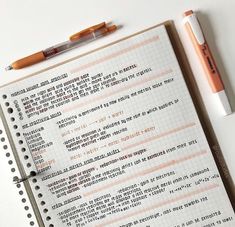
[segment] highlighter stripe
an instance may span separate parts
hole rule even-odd
[[[89,196],[112,187],[133,179],[137,177],[143,176],[150,173],[155,172],[168,167],[176,165],[181,163],[195,158],[206,154],[208,152],[205,150],[203,150],[187,156],[185,156],[175,160],[171,160],[169,161],[156,166],[142,171],[140,172],[129,176],[115,181],[104,185],[89,192],[84,193],[83,195],[85,196]]]
[[[120,56],[133,50],[142,47],[159,40],[159,36],[157,35],[143,41],[135,44],[126,48],[122,49],[118,51],[103,57],[95,60],[86,64],[85,64],[70,71],[72,73],[76,73],[80,71],[84,70],[91,67],[104,62],[108,60],[110,60],[116,57]]]
[[[159,134],[155,136],[151,137],[139,142],[132,144],[126,146],[121,149],[123,150],[127,150],[137,146],[142,145],[146,143],[150,142],[154,140],[156,140],[168,135],[178,132],[187,128],[193,127],[196,124],[194,123],[190,123],[186,125],[184,125],[182,126],[165,132]]]
[[[152,81],[161,77],[167,75],[172,72],[172,69],[167,69],[155,75],[146,77],[144,79],[128,85],[125,85],[120,88],[115,90],[113,89],[111,89],[111,91],[102,95],[98,95],[94,97],[83,102],[81,102],[70,107],[64,109],[63,112],[65,113],[73,110],[79,108],[81,108],[89,104],[90,106],[90,104],[110,97],[121,92],[126,91],[137,86],[142,85],[143,87],[143,83],[148,83],[146,82]]]
[[[184,194],[171,199],[165,200],[164,200],[149,207],[144,208],[140,210],[133,212],[129,214],[125,214],[118,217],[119,218],[112,219],[109,221],[105,222],[101,224],[96,225],[96,227],[101,227],[121,221],[127,218],[129,218],[145,212],[147,212],[160,207],[167,205],[183,200],[194,196],[211,190],[219,187],[219,185],[217,184],[210,184],[206,186],[190,192]]]

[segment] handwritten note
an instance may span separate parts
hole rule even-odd
[[[176,58],[164,26],[160,26],[107,47],[37,75],[17,82],[1,89],[1,94],[8,96],[1,100],[10,102],[10,107],[4,107],[4,114],[14,116],[14,123],[8,116],[7,120],[21,160],[26,171],[37,170],[39,174],[29,181],[44,222],[51,226],[159,226],[163,227],[206,226],[235,226],[234,214],[188,91]]]

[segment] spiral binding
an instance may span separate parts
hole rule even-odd
[[[13,183],[14,181],[17,185],[18,184],[20,183],[28,180],[32,177],[36,176],[38,174],[34,171],[31,171],[29,175],[23,178],[13,179]]]
[[[13,155],[11,152],[11,149],[9,149],[10,145],[6,135],[3,129],[4,128],[0,129],[0,139],[2,146],[3,149],[5,153],[5,155],[8,161],[8,163],[11,167],[11,171],[13,175],[13,180],[18,180],[18,176],[17,176],[19,173],[18,168],[14,160]],[[21,201],[24,205],[24,209],[27,213],[27,217],[29,220],[29,225],[32,226],[36,226],[37,220],[36,222],[36,218],[32,215],[33,211],[29,200],[26,196],[27,195],[24,185],[17,183],[16,185],[16,189],[18,192],[21,198]],[[1,126],[2,128],[2,123]]]
[[[13,180],[13,181],[16,185],[16,186],[19,190],[19,194],[22,196],[27,193],[25,192],[20,188],[23,188],[21,183],[25,181],[27,181],[31,180],[34,185],[36,185],[32,189],[40,200],[40,206],[41,214],[44,213],[44,218],[48,223],[47,227],[54,227],[54,224],[52,224],[50,215],[48,215],[49,211],[50,210],[46,207],[46,203],[43,199],[43,195],[40,191],[40,187],[37,183],[37,178],[36,180],[37,171],[33,170],[33,166],[35,166],[33,158],[31,155],[24,137],[21,136],[20,131],[18,131],[19,126],[15,123],[14,110],[11,106],[9,102],[7,100],[7,95],[5,94],[1,96],[3,98],[5,102],[4,104],[9,115],[11,124],[9,127],[12,127],[13,131],[15,131],[15,135],[18,139],[18,143],[21,147],[21,151],[24,155],[24,160],[27,162],[22,164],[24,167],[24,169],[28,169],[30,173],[27,177],[20,178],[16,175],[14,175]],[[6,152],[6,156],[9,160],[8,159],[8,164],[12,166],[14,165],[16,167],[12,167],[10,172],[15,173],[17,166],[11,158],[11,154],[8,152]],[[1,136],[3,134],[3,130],[0,130],[0,137],[0,141],[4,143],[5,142],[7,137],[5,136]],[[35,226],[36,222],[35,220],[30,220],[30,226]],[[3,147],[4,151],[8,149],[9,144],[4,144]],[[29,206],[24,205],[24,209],[29,212]],[[26,198],[22,198],[22,203],[24,203],[28,202]],[[30,219],[32,219],[32,213],[28,213],[27,216]],[[31,164],[33,163],[34,165]]]

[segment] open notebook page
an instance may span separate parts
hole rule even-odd
[[[67,63],[1,88],[1,103],[9,102],[9,107],[3,106],[3,110],[22,163],[27,173],[35,169],[39,172],[37,176],[29,180],[41,214],[46,226],[98,226],[159,226],[163,227],[176,226],[235,226],[234,213],[224,187],[194,107],[164,25],[159,26]]]

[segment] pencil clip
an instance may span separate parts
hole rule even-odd
[[[27,181],[29,178],[34,177],[38,174],[34,171],[31,171],[29,175],[23,178],[14,178],[13,181],[16,185],[17,184]]]
[[[69,37],[70,41],[76,41],[87,35],[92,33],[100,29],[105,28],[106,28],[106,24],[107,23],[103,22],[99,24],[98,24],[83,30],[71,36],[70,35],[70,39]]]

